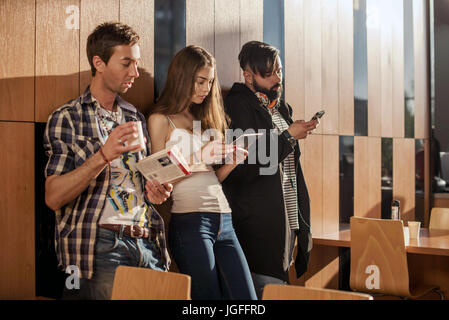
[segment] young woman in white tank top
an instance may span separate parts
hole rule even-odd
[[[227,124],[217,76],[215,59],[203,47],[189,46],[177,53],[170,64],[165,87],[148,120],[148,124],[152,152],[156,152],[176,144],[190,164],[201,162],[206,169],[201,172],[196,172],[174,183],[172,195],[173,202],[171,219],[169,227],[169,244],[172,255],[181,272],[190,275],[192,279],[192,299],[257,299],[247,262],[233,228],[231,210],[220,184],[238,164],[246,158],[248,152],[225,144],[223,140]],[[224,164],[214,170],[212,165],[223,162],[225,156],[233,154],[234,163]],[[212,141],[202,137],[205,130],[216,132],[216,139]]]

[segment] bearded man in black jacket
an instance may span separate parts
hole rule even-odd
[[[246,161],[235,169],[222,184],[233,212],[234,227],[250,267],[257,294],[260,299],[264,286],[269,283],[284,284],[288,282],[289,269],[293,262],[293,249],[297,238],[298,251],[295,263],[296,271],[298,278],[306,271],[311,247],[309,196],[299,160],[300,154],[298,139],[304,139],[318,124],[319,120],[307,121],[292,121],[292,108],[280,98],[282,90],[282,64],[278,49],[262,42],[252,41],[244,45],[239,55],[239,61],[243,72],[245,83],[234,83],[225,100],[225,109],[231,121],[231,129],[252,130],[266,133],[252,145],[257,147],[250,151],[250,155]],[[251,153],[255,153],[255,161],[251,161]],[[267,168],[267,155],[270,160]],[[270,154],[265,154],[268,149]]]

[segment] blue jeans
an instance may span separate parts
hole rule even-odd
[[[236,235],[232,223],[232,213],[223,213],[194,212],[180,214],[176,213],[171,215],[169,234],[169,242],[172,255],[181,273],[190,275],[192,279],[191,295],[193,300],[208,300],[231,299],[253,300],[257,299],[247,262]]]
[[[94,272],[91,279],[80,279],[80,289],[64,289],[63,298],[69,300],[75,299],[96,300],[103,300],[110,299],[112,292],[113,282],[116,268],[120,265],[148,268],[162,271],[166,271],[160,251],[157,245],[151,239],[135,239],[125,235],[124,234],[121,240],[116,232],[98,227],[95,247],[94,268]]]

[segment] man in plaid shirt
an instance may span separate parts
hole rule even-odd
[[[80,277],[80,287],[66,286],[62,297],[68,299],[110,299],[115,270],[120,265],[136,266],[167,271],[170,263],[165,240],[163,220],[150,203],[162,203],[170,196],[173,186],[169,184],[161,185],[154,181],[146,181],[135,166],[138,161],[149,154],[149,146],[143,149],[130,143],[137,137],[136,121],[141,121],[147,144],[149,140],[144,116],[133,106],[122,99],[119,95],[126,92],[139,75],[137,67],[140,58],[139,37],[130,27],[119,23],[104,23],[96,28],[87,39],[87,54],[91,67],[93,78],[83,95],[65,104],[53,112],[48,120],[44,138],[44,147],[49,158],[46,168],[45,198],[48,206],[55,211],[56,221],[55,244],[60,267]]]

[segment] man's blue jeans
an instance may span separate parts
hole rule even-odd
[[[257,299],[247,262],[236,235],[232,223],[232,213],[223,213],[194,212],[192,213],[172,214],[170,223],[169,236],[169,242],[172,255],[181,273],[190,275],[192,279],[192,286],[191,293],[192,299],[208,300],[235,299],[253,300]]]
[[[110,299],[112,292],[113,282],[116,268],[121,265],[148,268],[165,271],[165,267],[159,249],[153,241],[149,239],[135,239],[125,235],[120,239],[118,233],[106,229],[98,228],[95,246],[94,274],[91,279],[80,279],[80,289],[70,289],[65,288],[63,294],[63,299],[89,299],[101,300]]]

